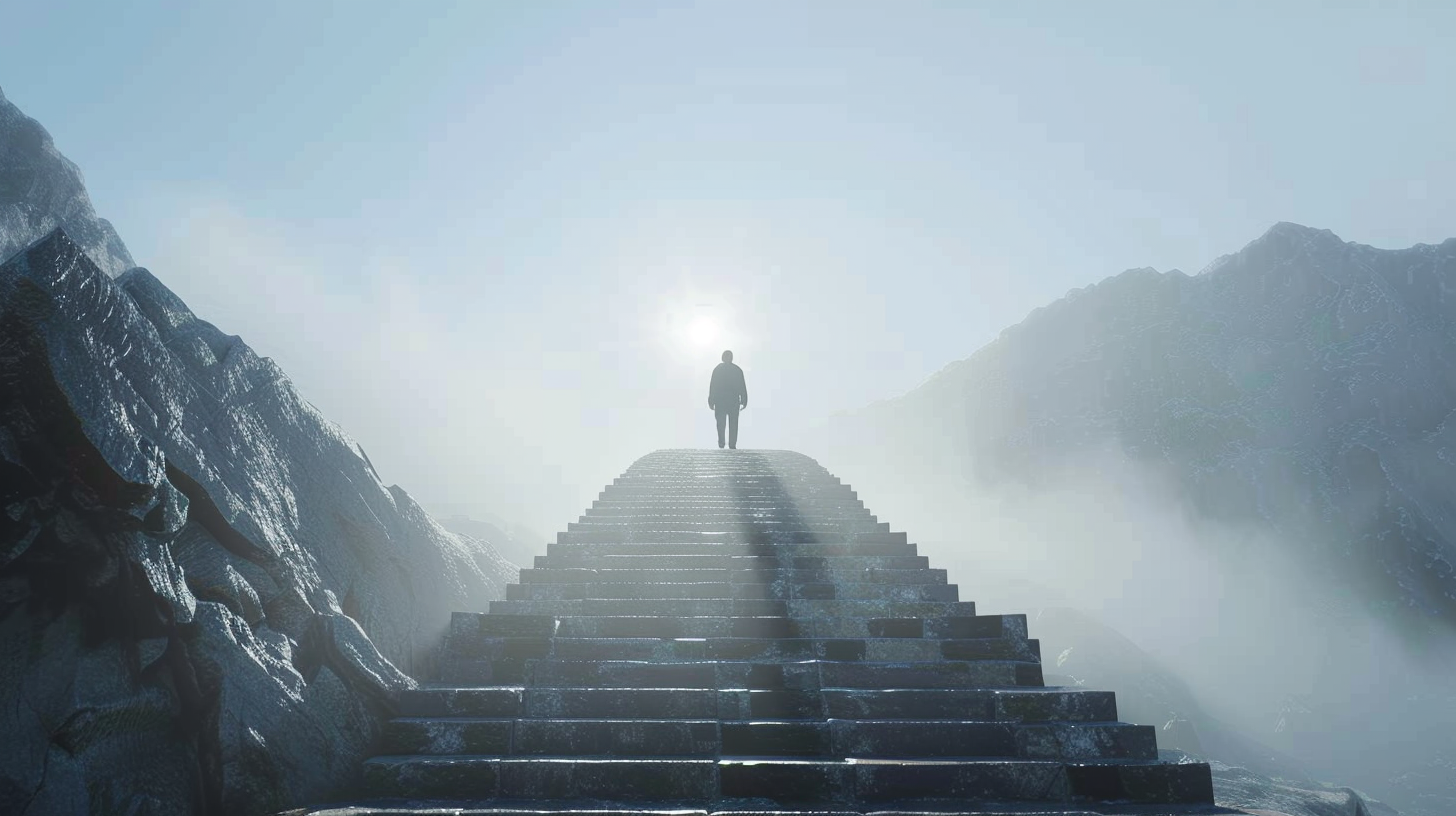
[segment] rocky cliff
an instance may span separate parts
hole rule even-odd
[[[254,814],[325,799],[351,786],[397,690],[431,676],[439,639],[454,609],[484,609],[516,571],[485,542],[445,532],[400,487],[385,486],[359,446],[307,404],[273,362],[198,317],[146,270],[135,268],[110,226],[94,216],[75,168],[56,152],[44,130],[0,99],[0,248],[19,250],[0,266],[0,698],[0,813]]]
[[[7,100],[0,89],[0,260],[8,258],[34,241],[58,228],[62,228],[104,272],[115,276],[136,265],[110,223],[95,214],[79,169],[56,149],[48,132]]]

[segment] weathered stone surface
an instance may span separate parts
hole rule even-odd
[[[415,684],[398,666],[429,672],[452,608],[487,605],[514,570],[485,546],[442,531],[401,489],[384,487],[356,446],[301,399],[272,363],[196,317],[145,270],[134,269],[113,280],[62,232],[54,232],[0,265],[0,651],[0,728],[8,748],[0,758],[0,811],[36,813],[118,812],[134,806],[147,813],[266,813],[352,787],[395,693]]]
[[[799,505],[794,498],[848,490],[807,458],[786,452],[738,452],[732,456],[674,450],[645,457],[604,493],[603,512],[616,510],[618,491],[631,488],[629,523],[599,525],[590,552],[543,556],[490,612],[454,614],[443,680],[466,688],[418,689],[401,698],[407,714],[391,723],[386,754],[367,763],[380,795],[452,798],[487,789],[500,798],[533,800],[545,811],[570,811],[568,800],[585,798],[633,809],[675,802],[754,809],[787,805],[864,811],[905,806],[968,809],[999,802],[1074,804],[1083,799],[1153,801],[1175,807],[1212,801],[1207,765],[1159,763],[1153,728],[1118,722],[1112,694],[1043,687],[1039,653],[1023,615],[978,615],[925,559],[906,553],[805,553],[802,534],[835,527],[831,510]],[[706,545],[719,534],[713,522],[657,521],[648,526],[633,519],[664,518],[650,502],[660,489],[676,509],[685,498],[722,505],[741,491],[772,506],[753,521],[733,518],[730,538]],[[654,556],[636,551],[644,528],[659,540]],[[876,529],[882,545],[910,547],[901,534]],[[762,586],[762,595],[741,598],[738,586]],[[576,527],[591,528],[594,509]]]
[[[115,276],[136,265],[110,223],[95,214],[78,167],[59,152],[43,126],[25,115],[0,92],[0,262],[58,228],[62,228],[103,272]]]

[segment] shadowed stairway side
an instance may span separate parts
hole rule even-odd
[[[1208,765],[1159,763],[1153,727],[1119,723],[1112,692],[1044,687],[1038,647],[1022,615],[980,615],[907,539],[871,514],[851,489],[806,456],[790,452],[662,450],[641,458],[612,483],[487,612],[454,615],[441,684],[402,694],[399,717],[387,726],[385,753],[365,763],[370,791],[408,812],[409,800],[445,800],[493,810],[730,810],[1138,812],[1208,812],[1214,799]]]

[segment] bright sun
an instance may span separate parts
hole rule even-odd
[[[718,322],[710,316],[700,315],[693,318],[685,327],[685,338],[688,342],[697,347],[706,347],[717,341],[720,335],[720,328]]]

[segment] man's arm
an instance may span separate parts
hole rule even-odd
[[[740,408],[746,408],[748,403],[748,396],[746,386],[746,382],[740,368],[738,373],[740,400]]]
[[[713,398],[717,381],[719,377],[719,373],[717,368],[715,368],[711,377],[710,382],[708,398],[708,406],[711,410],[715,410],[715,406]]]

